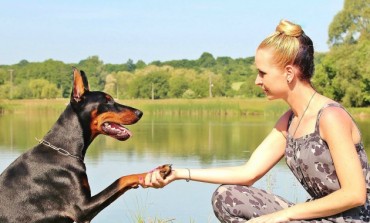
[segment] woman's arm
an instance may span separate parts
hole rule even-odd
[[[170,176],[163,180],[157,171],[147,175],[145,181],[142,185],[145,187],[155,187],[157,188],[162,187],[175,180],[183,179],[209,183],[224,184],[251,185],[259,179],[275,165],[282,157],[284,155],[286,143],[285,133],[288,119],[288,115],[284,115],[277,123],[274,129],[270,133],[256,149],[252,154],[249,160],[244,165],[232,167],[225,167],[205,169],[176,169],[174,168]]]
[[[364,204],[366,200],[366,186],[360,161],[354,145],[353,137],[357,132],[357,128],[353,128],[353,121],[346,112],[339,108],[332,107],[325,109],[320,120],[320,133],[323,138],[328,144],[332,158],[334,162],[335,168],[341,187],[340,189],[322,198],[309,202],[298,204],[292,207],[275,213],[251,220],[248,222],[279,222],[327,217],[333,215],[343,212],[347,210]],[[355,134],[353,134],[353,130],[356,130]]]
[[[174,180],[181,179],[189,179],[189,170],[190,172],[190,179],[194,181],[207,182],[205,183],[226,184],[251,185],[259,179],[275,165],[280,160],[283,155],[285,143],[281,142],[283,137],[282,134],[275,129],[271,132],[252,154],[249,160],[244,165],[232,167],[225,167],[206,169],[174,169]]]

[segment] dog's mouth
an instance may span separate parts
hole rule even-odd
[[[121,141],[124,141],[130,138],[132,135],[131,131],[122,125],[120,124],[110,122],[106,122],[102,124],[102,129],[104,132],[106,134]]]

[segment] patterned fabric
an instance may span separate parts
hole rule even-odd
[[[327,195],[339,189],[340,187],[328,146],[325,141],[321,139],[319,131],[319,120],[324,109],[330,106],[342,107],[338,104],[333,103],[325,106],[319,111],[316,122],[315,131],[312,133],[296,139],[289,135],[288,136],[285,156],[287,164],[302,185],[311,196],[311,200],[317,199]],[[222,222],[234,223],[245,222],[249,219],[274,212],[295,205],[278,196],[256,188],[252,187],[232,185],[222,185],[213,193],[212,204],[216,217]],[[351,209],[345,212],[327,218],[304,221],[293,221],[291,222],[330,223],[357,223],[370,222],[370,167],[368,163],[366,154],[362,142],[355,145],[359,158],[360,158],[367,186],[367,201],[365,205]]]
[[[294,204],[276,195],[269,193],[264,190],[252,187],[243,186],[237,185],[221,185],[215,192],[213,195],[212,200],[213,209],[216,216],[221,222],[234,223],[246,222],[246,220],[266,214],[274,212],[292,206]]]
[[[341,188],[340,186],[328,145],[326,143],[320,136],[319,127],[319,120],[325,108],[333,106],[345,109],[339,104],[333,103],[325,105],[319,112],[317,118],[314,132],[299,138],[294,138],[288,134],[286,152],[285,156],[287,164],[293,173],[308,193],[311,195],[312,199],[317,199],[325,196]],[[367,201],[364,206],[352,209],[338,215],[338,217],[345,217],[350,222],[355,219],[358,220],[362,220],[365,222],[370,222],[370,169],[367,156],[362,142],[355,145],[356,150],[360,159],[367,186]]]

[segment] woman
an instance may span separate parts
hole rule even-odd
[[[255,83],[262,89],[270,100],[283,99],[291,108],[282,115],[271,132],[255,150],[248,161],[243,166],[206,169],[174,169],[169,177],[162,179],[157,171],[148,174],[142,184],[145,187],[153,187],[160,188],[175,180],[184,179],[210,183],[223,184],[214,193],[212,202],[214,211],[218,219],[222,222],[361,222],[370,222],[370,169],[365,151],[361,139],[360,131],[347,111],[338,103],[316,92],[310,81],[314,71],[314,52],[312,40],[303,32],[300,26],[285,20],[281,20],[274,33],[261,42],[256,52],[255,61],[258,72]],[[251,186],[258,180],[284,157],[291,170],[312,198],[304,203],[294,204],[278,196]]]

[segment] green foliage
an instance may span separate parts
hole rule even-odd
[[[169,80],[169,85],[170,89],[169,93],[169,97],[174,98],[181,98],[183,95],[188,89],[189,85],[185,77],[181,75],[182,76],[172,76]]]
[[[211,68],[215,66],[216,65],[216,61],[213,56],[212,54],[206,52],[202,54],[198,61],[198,63],[199,67],[204,68]]]
[[[313,83],[319,92],[324,94],[348,106],[358,107],[370,105],[370,66],[368,62],[370,59],[369,51],[370,53],[370,0],[345,0],[344,7],[334,18],[329,27],[329,42],[331,46],[330,51],[326,54],[317,55],[316,64],[316,73],[313,79]]]
[[[250,76],[245,82],[242,82],[242,85],[241,85],[239,90],[240,94],[240,96],[253,97],[263,97],[264,95],[264,93],[254,84],[255,78],[254,76]]]
[[[319,92],[324,94],[348,106],[358,107],[370,105],[369,97],[370,87],[370,66],[368,63],[370,56],[368,53],[370,49],[370,40],[363,40],[355,44],[344,44],[332,47],[329,53],[323,55],[320,62],[316,67],[316,73],[313,79],[313,83]]]
[[[344,8],[335,16],[332,22],[329,27],[329,42],[331,45],[346,44],[351,44],[355,43],[359,40],[364,39],[369,39],[370,31],[370,0],[345,0],[344,4]]]
[[[138,60],[135,66],[136,66],[136,69],[141,69],[145,67],[146,65],[146,63],[144,61],[140,60]]]
[[[150,67],[155,69],[153,70],[151,70],[147,73],[143,74],[139,74],[132,79],[131,85],[128,86],[128,91],[130,95],[134,98],[159,99],[163,99],[168,97],[169,87],[169,73],[164,70],[156,69],[158,67]]]
[[[104,86],[104,81],[106,73],[103,72],[103,65],[104,67],[103,61],[100,60],[98,56],[94,56],[90,57],[86,58],[88,59],[82,60],[80,61],[77,66],[80,70],[82,70],[88,75],[89,85],[91,89],[99,90],[103,90]]]
[[[51,83],[48,81],[44,79],[34,79],[29,82],[28,86],[31,92],[32,98],[55,98],[59,96],[59,91],[55,84]]]

